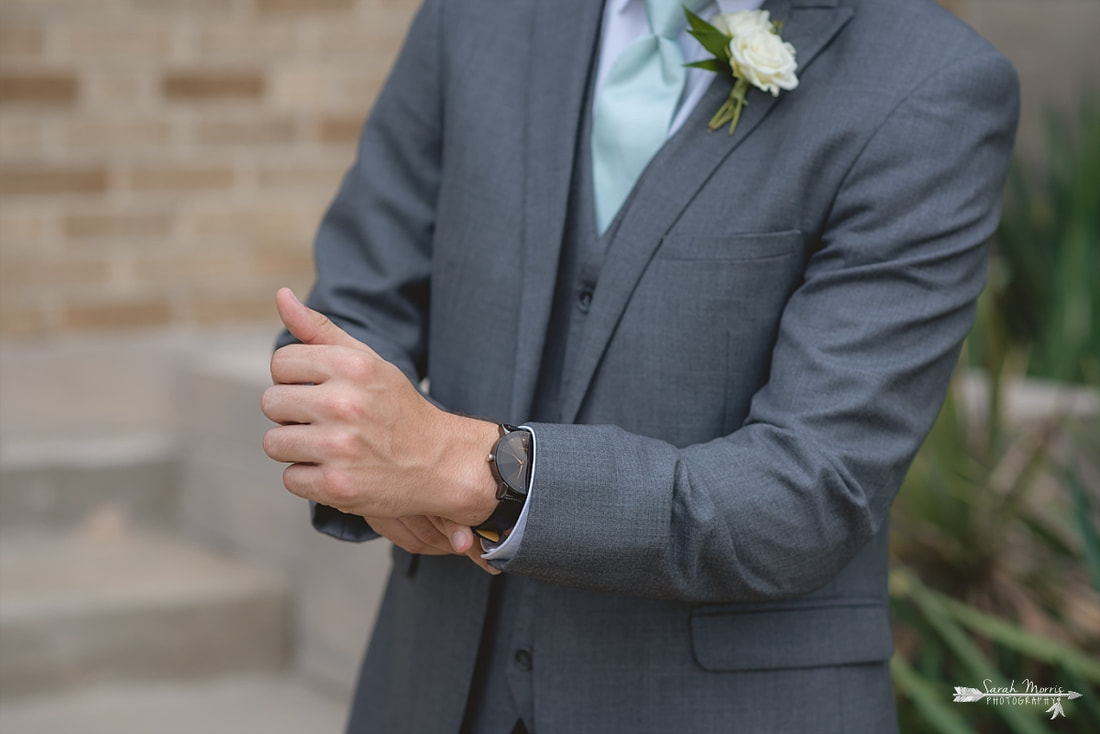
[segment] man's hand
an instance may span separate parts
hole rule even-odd
[[[481,548],[470,528],[438,517],[412,516],[403,518],[365,518],[373,530],[410,553],[429,555],[444,555],[453,554],[466,555],[477,565],[494,576],[500,573],[481,557]]]
[[[273,385],[264,392],[262,407],[265,416],[279,424],[264,436],[264,450],[271,458],[290,464],[284,472],[284,486],[295,495],[366,518],[374,529],[402,547],[424,553],[464,552],[486,567],[476,550],[470,527],[488,517],[496,507],[495,486],[485,458],[498,433],[495,424],[446,413],[428,402],[396,367],[331,322],[327,317],[303,305],[289,289],[281,289],[276,298],[279,314],[289,331],[303,343],[280,348],[271,358]]]

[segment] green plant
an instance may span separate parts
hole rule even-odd
[[[1028,360],[1024,348],[1015,345],[990,293],[979,302],[978,326],[971,335],[972,350],[986,369],[981,375],[957,373],[943,409],[907,477],[892,514],[892,567],[890,588],[898,654],[892,662],[903,732],[1010,731],[1025,734],[1047,730],[1039,708],[952,703],[954,686],[981,687],[986,678],[1001,686],[1027,678],[1041,685],[1060,685],[1086,695],[1063,705],[1069,718],[1059,729],[1086,732],[1100,731],[1100,601],[1100,544],[1091,457],[1097,457],[1095,425],[1074,423],[1057,412],[1031,425],[1012,425],[1005,419],[1006,391],[1019,383]]]
[[[1054,113],[1048,114],[1045,176],[1037,176],[1017,161],[1013,166],[1006,191],[1002,220],[994,238],[994,255],[990,276],[990,288],[998,311],[1003,314],[1010,340],[1028,352],[1028,374],[1055,379],[1100,384],[1100,290],[1096,284],[1100,273],[1100,105],[1094,99],[1083,102],[1075,126]]]

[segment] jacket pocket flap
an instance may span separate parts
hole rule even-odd
[[[886,661],[893,651],[886,604],[878,602],[861,603],[839,602],[806,606],[780,606],[764,609],[757,606],[742,610],[735,606],[701,607],[692,611],[691,631],[694,656],[700,667],[712,671],[735,671],[803,668]]]
[[[788,255],[795,251],[802,239],[802,232],[795,230],[781,232],[736,234],[721,236],[703,236],[683,234],[671,234],[666,236],[657,252],[657,257],[664,260],[743,261]]]

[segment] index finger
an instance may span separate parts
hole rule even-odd
[[[325,351],[333,348],[328,346],[315,346],[300,344],[290,344],[275,351],[269,363],[273,384],[319,384],[332,377],[331,370],[326,367]]]

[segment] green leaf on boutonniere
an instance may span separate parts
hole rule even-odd
[[[729,68],[727,64],[712,58],[683,65],[688,68],[698,68],[717,73],[728,72]]]
[[[728,61],[730,57],[729,43],[731,39],[685,6],[684,10],[690,26],[688,33],[699,41],[706,50],[722,61]]]

